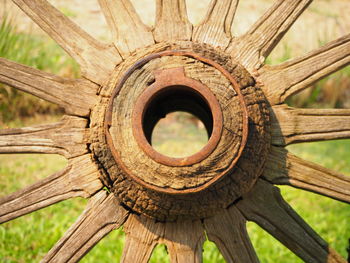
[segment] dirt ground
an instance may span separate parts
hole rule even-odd
[[[272,59],[288,55],[297,56],[350,32],[350,0],[317,0],[311,5],[294,25],[279,45],[272,56]],[[97,0],[48,0],[55,6],[93,36],[104,41],[109,42],[111,37],[99,6]],[[241,0],[236,15],[233,27],[233,32],[235,36],[239,35],[245,32],[263,12],[273,4],[274,0]],[[7,14],[16,23],[19,30],[34,34],[44,34],[18,7],[13,4],[11,0],[0,0],[0,18]],[[155,0],[131,0],[143,20],[147,25],[152,26],[154,22],[155,12]],[[193,24],[198,24],[206,12],[210,0],[186,0],[189,18]]]

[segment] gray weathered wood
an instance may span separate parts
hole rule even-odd
[[[350,177],[341,174],[316,164],[304,160],[293,155],[283,148],[277,147],[272,147],[271,151],[268,157],[263,175],[265,179],[274,184],[289,185],[310,191],[336,199],[345,202],[350,203]]]
[[[185,40],[190,40],[192,33],[192,25],[189,21],[187,16],[186,5],[185,0],[156,0],[156,22],[153,34],[156,42],[166,41]]]
[[[98,167],[92,161],[90,155],[84,155],[70,160],[67,168],[60,172],[58,172],[24,189],[4,197],[0,198],[0,223],[2,223],[35,211],[61,201],[78,196],[88,198],[103,187],[99,177]]]
[[[204,230],[200,221],[198,220],[181,220],[173,222],[162,223],[152,219],[141,216],[131,215],[125,224],[126,240],[125,247],[123,253],[122,262],[148,262],[148,261],[155,246],[159,243],[164,243],[167,247],[171,262],[176,263],[180,263],[184,262],[189,263],[195,263],[202,262],[202,246],[205,239]]]
[[[20,128],[0,129],[0,153],[42,153],[59,154],[69,158],[82,155],[88,151],[86,143],[88,142],[88,129],[87,127],[88,121],[82,118],[70,116],[64,116],[60,122],[51,124],[35,126],[33,127]]]
[[[277,105],[272,107],[272,144],[285,146],[285,145],[302,142],[306,142],[326,140],[337,139],[343,139],[350,138],[350,109],[302,109],[292,108],[285,105]]]
[[[249,30],[248,32],[232,41],[229,47],[228,51],[244,65],[251,72],[259,68],[267,57],[292,25],[312,1],[313,0],[278,0]]]
[[[86,209],[76,222],[71,226],[65,234],[48,253],[41,262],[77,262],[96,244],[111,231],[120,227],[125,221],[129,213],[124,208],[120,206],[118,201],[114,195],[112,194],[107,195],[103,190],[94,195],[90,200]]]
[[[153,36],[150,28],[143,24],[143,23],[136,12],[132,4],[129,0],[99,0],[100,5],[105,16],[108,24],[112,32],[115,44],[118,50],[123,57],[125,57],[133,51],[138,48],[140,48],[154,44]]]
[[[193,33],[192,40],[195,42],[205,43],[210,44],[215,47],[219,47],[226,48],[229,44],[232,37],[231,32],[231,28],[233,20],[239,0],[212,0],[210,5],[206,16],[203,21],[199,25],[194,28]]]
[[[172,263],[197,263],[202,262],[202,247],[205,240],[204,230],[200,221],[198,220],[183,220],[172,223],[166,223],[164,237],[164,243],[166,244],[168,251],[170,255],[170,259]]]
[[[85,77],[99,84],[104,84],[110,74],[117,64],[121,62],[121,58],[115,47],[106,45],[99,42],[84,31],[54,7],[46,0],[13,0],[33,21],[45,31],[70,55],[76,60],[81,67],[82,73]]]
[[[208,236],[209,240],[215,242],[227,262],[243,263],[260,262],[251,243],[247,232],[246,225],[246,220],[241,213],[235,206],[231,206],[230,208],[226,209],[220,213],[211,218],[205,219],[204,222],[205,229]]]
[[[98,86],[90,81],[81,79],[76,80],[64,78],[35,69],[1,58],[0,59],[0,82],[4,83],[10,86],[29,93],[40,98],[58,105],[64,108],[67,113],[82,116],[88,116],[92,107],[97,103],[97,94]]]
[[[282,103],[290,96],[304,89],[313,83],[350,64],[350,33],[338,39],[333,41],[328,44],[301,57],[287,61],[279,65],[273,66],[267,65],[260,69],[258,79],[264,84],[263,88],[269,101],[273,105]]]
[[[141,216],[134,215],[130,215],[128,219],[124,225],[124,229],[126,237],[123,253],[121,261],[126,263],[130,262],[139,263],[144,263],[148,262],[154,248],[157,244],[159,242],[160,238],[164,236],[164,223],[155,222],[155,220]]]
[[[283,199],[278,188],[263,180],[259,179],[256,185],[248,194],[244,195],[242,200],[237,203],[238,208],[248,220],[255,222],[276,238],[298,256],[306,262],[346,262],[333,250],[329,246]]]

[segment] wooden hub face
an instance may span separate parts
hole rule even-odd
[[[206,158],[214,151],[220,140],[223,126],[222,113],[219,103],[212,92],[204,85],[199,81],[186,77],[184,68],[172,68],[154,72],[155,82],[142,93],[137,100],[133,111],[132,122],[133,134],[140,148],[150,157],[157,162],[166,165],[175,167],[182,166],[189,166],[200,162]],[[161,154],[152,148],[151,143],[152,131],[159,120],[168,114],[177,111],[183,111],[191,113],[200,119],[204,124],[210,137],[206,146],[198,152],[193,155],[182,158],[172,158]]]
[[[227,207],[243,194],[249,190],[260,174],[265,160],[268,146],[268,112],[265,101],[254,80],[239,64],[232,64],[232,59],[211,48],[187,43],[181,43],[160,52],[154,52],[139,59],[135,59],[126,66],[124,75],[109,84],[110,95],[106,97],[101,111],[105,112],[103,125],[99,130],[98,141],[90,145],[105,174],[104,180],[123,204],[135,212],[166,221],[175,220],[179,218],[201,218],[213,215],[218,208]],[[153,128],[162,116],[174,111],[187,111],[201,119],[210,135],[208,143],[198,152],[185,158],[172,158],[161,154],[152,148],[151,139]]]

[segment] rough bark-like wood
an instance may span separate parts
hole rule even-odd
[[[67,113],[82,116],[88,116],[92,107],[97,103],[97,94],[98,86],[90,81],[81,79],[80,80],[76,80],[64,78],[35,69],[1,58],[0,59],[0,82],[4,83],[10,86],[29,93],[40,98],[58,105],[64,108]]]
[[[118,204],[118,200],[111,194],[107,195],[105,191],[100,191],[94,196],[90,200],[86,209],[76,222],[71,226],[65,234],[48,253],[41,262],[77,262],[96,244],[111,231],[120,227],[125,221],[128,215],[128,212]]]
[[[285,105],[277,105],[272,107],[272,128],[271,132],[272,138],[272,144],[283,146],[296,143],[336,139],[343,139],[350,138],[350,109],[302,109],[292,108]]]
[[[130,215],[128,219],[124,225],[124,230],[126,234],[126,239],[124,247],[123,254],[121,262],[129,263],[127,262],[143,263],[141,262],[147,263],[151,255],[154,248],[160,240],[164,235],[165,228],[164,223],[159,223],[152,219],[141,216],[134,215]]]
[[[289,185],[310,191],[342,201],[350,203],[350,177],[341,174],[313,163],[306,161],[295,156],[283,148],[277,147],[272,147],[271,151],[268,158],[263,175],[267,180],[274,184]]]
[[[0,223],[5,222],[61,201],[78,196],[88,198],[104,186],[99,179],[99,174],[98,167],[93,163],[89,154],[83,156],[77,157],[70,160],[67,168],[60,172],[58,172],[24,189],[7,196],[0,198]]]
[[[116,65],[121,62],[121,57],[115,48],[101,43],[89,35],[78,26],[70,20],[54,7],[47,0],[13,0],[28,16],[45,31],[70,55],[76,60],[81,67],[82,73],[85,77],[99,84],[103,84],[105,82]]]
[[[283,63],[279,65],[273,66],[266,65],[259,70],[259,80],[266,85],[263,88],[269,101],[273,105],[282,103],[290,96],[304,89],[316,81],[321,79],[334,72],[350,64],[350,33],[326,45],[303,56]]]
[[[234,57],[240,61],[249,71],[253,71],[261,66],[265,59],[266,58],[288,30],[307,7],[313,0],[278,0],[249,30],[249,31],[240,37],[236,38],[230,45],[228,51]]]
[[[103,122],[107,99],[101,101],[100,107],[96,107],[93,111],[90,125],[93,130],[93,140],[91,144],[91,149],[104,171],[104,180],[123,203],[135,212],[157,218],[161,221],[175,221],[181,218],[203,218],[216,214],[218,208],[226,208],[244,192],[248,191],[255,182],[256,178],[261,174],[270,143],[269,130],[269,111],[262,92],[256,85],[252,77],[239,65],[234,63],[231,58],[219,50],[211,48],[206,45],[195,44],[190,42],[181,42],[166,46],[158,44],[160,51],[169,49],[174,50],[182,49],[194,52],[219,63],[234,76],[241,87],[247,105],[249,120],[248,142],[236,167],[234,173],[226,176],[211,188],[204,191],[179,197],[151,190],[141,186],[129,177],[113,157],[111,151],[106,143]],[[221,78],[217,71],[202,63],[185,57],[174,57],[173,61],[166,57],[149,62],[143,67],[132,74],[137,80],[132,86],[128,82],[129,92],[120,90],[118,96],[132,96],[137,93],[140,85],[147,85],[152,79],[152,72],[165,61],[169,60],[165,67],[187,67],[186,73],[191,74],[190,77],[199,80],[205,85],[214,89],[218,100],[222,102],[222,108],[226,112],[225,117],[227,122],[233,125],[233,130],[237,129],[237,122],[231,120],[238,118],[231,112],[238,112],[234,93],[230,92],[229,83]],[[232,158],[225,150],[219,155],[206,165],[198,165],[190,167],[172,169],[156,164],[146,156],[143,160],[140,156],[146,155],[137,147],[121,146],[113,142],[114,149],[128,153],[122,155],[127,159],[128,169],[141,171],[132,174],[141,177],[146,177],[150,180],[163,178],[161,182],[167,185],[174,182],[174,176],[190,182],[193,187],[205,180],[206,172],[216,163],[223,165],[223,159]],[[123,139],[123,145],[131,144],[134,139],[129,133],[133,131],[125,128],[115,132],[120,126],[114,125],[110,129],[112,135]],[[120,106],[113,116],[118,118],[125,123],[131,121],[129,117],[121,118],[121,116],[129,116],[130,111],[125,113],[124,106]],[[109,97],[119,78],[115,77],[108,86],[104,87],[100,92]],[[230,128],[223,131],[228,137],[240,136]],[[127,65],[136,63],[137,59],[133,57],[130,63],[129,59],[122,64],[123,68],[128,69]],[[120,105],[133,106],[130,99],[122,99]],[[227,149],[228,144],[222,144],[223,149]],[[146,169],[139,169],[143,164]],[[144,54],[141,58],[147,55],[146,49]],[[150,52],[155,52],[154,46]],[[216,172],[208,175],[216,175]],[[146,161],[150,165],[145,165]],[[222,174],[224,170],[219,170]],[[162,176],[157,175],[162,172]],[[141,153],[135,156],[137,152]]]
[[[122,56],[125,57],[137,48],[141,48],[145,46],[148,46],[154,43],[153,35],[150,28],[143,24],[143,23],[136,12],[132,4],[129,0],[99,0],[99,2],[113,35],[115,45]]]
[[[88,139],[88,121],[82,118],[70,116],[64,116],[60,122],[51,124],[35,126],[33,127],[20,128],[0,129],[0,153],[42,153],[59,154],[65,156],[66,158],[70,158],[82,155],[88,151],[87,147]]]
[[[164,238],[163,242],[166,244],[168,251],[170,255],[170,259],[172,263],[198,263],[202,262],[202,247],[205,240],[204,230],[200,221],[201,220],[187,220],[185,221],[179,221],[172,223],[166,223],[165,228]]]
[[[192,40],[196,42],[209,44],[215,47],[220,47],[225,49],[229,44],[232,37],[231,32],[231,28],[237,5],[239,1],[237,0],[212,0],[207,14],[203,22],[194,28],[193,33]]]
[[[246,229],[246,220],[241,213],[234,205],[229,208],[224,210],[211,218],[204,220],[204,224],[208,239],[216,243],[222,254],[227,262],[244,263],[248,263],[252,262],[256,263],[260,261],[259,260],[251,243]]]
[[[237,207],[247,219],[255,222],[276,238],[298,256],[306,262],[320,262],[345,263],[345,260],[340,257],[335,251],[329,248],[327,243],[291,208],[283,199],[278,188],[265,181],[260,179],[250,193],[244,195],[242,200],[237,203]]]
[[[192,33],[192,25],[189,21],[187,16],[186,5],[185,0],[156,0],[156,22],[153,34],[156,42],[166,41],[185,40],[190,40]]]

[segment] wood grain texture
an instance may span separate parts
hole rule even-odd
[[[259,179],[255,187],[248,194],[244,195],[242,200],[237,203],[237,207],[248,220],[255,222],[277,239],[294,253],[306,262],[320,262],[345,263],[346,261],[333,250],[328,245],[287,203],[283,199],[278,188],[263,180]]]
[[[155,220],[142,216],[130,215],[128,219],[124,225],[124,229],[126,236],[126,238],[122,257],[121,262],[147,263],[151,255],[154,248],[160,240],[164,235],[165,226],[164,223],[156,222]]]
[[[205,239],[204,230],[200,220],[181,220],[174,222],[165,222],[163,223],[147,217],[135,215],[130,215],[130,216],[124,226],[126,234],[126,241],[123,253],[122,262],[148,262],[148,261],[155,246],[160,243],[164,243],[170,256],[170,261],[173,263],[187,263],[202,262],[202,246]]]
[[[0,153],[42,153],[59,154],[68,158],[79,156],[87,153],[88,133],[88,121],[82,118],[70,116],[64,116],[60,122],[51,124],[34,126],[33,127],[2,129],[0,131]]]
[[[105,16],[114,38],[114,43],[122,56],[125,57],[129,54],[136,49],[154,44],[153,33],[152,35],[151,29],[144,25],[135,10],[132,4],[129,0],[99,0],[99,3]]]
[[[239,120],[235,121],[238,116],[238,109],[234,93],[230,92],[231,88],[227,80],[222,81],[222,76],[214,69],[193,59],[173,56],[173,60],[167,57],[150,61],[141,69],[135,71],[136,81],[127,84],[130,89],[126,90],[120,89],[117,99],[122,98],[120,106],[116,107],[112,118],[120,118],[122,125],[112,125],[109,130],[114,135],[121,137],[125,136],[121,144],[113,143],[113,147],[123,153],[123,165],[128,164],[127,168],[132,170],[133,174],[143,178],[148,177],[154,184],[154,179],[161,180],[168,185],[174,182],[175,177],[182,178],[190,183],[189,187],[196,185],[206,176],[217,175],[217,171],[212,173],[211,167],[217,167],[231,163],[226,160],[231,157],[235,149],[226,151],[231,144],[227,138],[233,136],[241,136],[234,132],[238,127]],[[92,111],[90,127],[95,127],[93,131],[95,140],[91,143],[91,148],[101,165],[107,172],[105,178],[112,190],[123,204],[139,214],[144,214],[162,221],[173,221],[186,218],[202,218],[211,216],[217,213],[217,208],[226,208],[244,192],[249,191],[262,171],[271,142],[269,124],[269,111],[262,91],[256,86],[253,78],[239,64],[235,64],[232,58],[219,49],[214,49],[207,45],[183,41],[166,46],[159,44],[160,51],[169,49],[176,50],[189,50],[220,63],[231,75],[235,76],[240,86],[248,109],[249,121],[248,142],[234,172],[215,184],[212,189],[192,194],[179,198],[177,196],[150,190],[137,184],[116,162],[105,140],[104,128],[101,124],[104,118],[107,104],[103,102]],[[226,121],[226,128],[222,133],[229,136],[220,140],[222,153],[213,158],[213,162],[209,162],[184,168],[170,169],[159,164],[153,170],[154,162],[148,162],[149,157],[143,158],[145,152],[140,152],[138,146],[134,148],[132,130],[128,128],[120,129],[125,124],[130,121],[131,111],[124,109],[134,104],[130,98],[138,94],[140,86],[147,87],[147,83],[151,83],[154,78],[152,72],[162,67],[184,67],[187,76],[200,81],[209,88],[215,89],[216,97],[221,103]],[[107,89],[103,88],[102,92],[108,96],[118,82],[117,76]],[[149,52],[154,53],[154,45]],[[224,169],[217,169],[221,174]],[[127,61],[121,65],[126,66]],[[132,65],[136,62],[134,58]],[[231,155],[226,154],[231,151]],[[146,161],[150,165],[145,165]]]
[[[235,39],[230,45],[227,51],[234,57],[237,59],[251,72],[260,67],[273,49],[279,42],[288,30],[307,7],[313,0],[278,0],[245,34]]]
[[[263,89],[271,105],[280,104],[284,102],[288,97],[304,89],[313,83],[342,68],[350,64],[350,33],[340,38],[331,42],[326,45],[303,56],[295,59],[290,60],[279,65],[273,66],[267,65],[260,69],[258,79],[265,85]]]
[[[302,142],[307,142],[327,140],[338,139],[343,139],[350,138],[350,109],[306,109],[292,108],[285,105],[272,106],[272,112],[271,116],[272,124],[271,128],[272,144],[282,146]]]
[[[48,253],[41,262],[66,262],[64,263],[73,262],[77,262],[96,244],[111,231],[120,227],[125,221],[129,213],[119,205],[117,200],[112,194],[108,195],[105,191],[100,191],[92,197],[83,213],[73,225],[68,230],[65,234]]]
[[[153,32],[155,41],[158,42],[164,41],[187,40],[191,40],[192,30],[192,25],[189,21],[187,16],[186,5],[185,0],[156,0],[156,20],[155,27]]]
[[[246,225],[246,220],[241,213],[234,205],[229,208],[224,210],[213,217],[212,218],[204,219],[204,224],[208,239],[216,243],[217,246],[227,262],[244,263],[248,263],[252,262],[256,263],[260,261],[259,260],[251,243],[247,232]]]
[[[345,202],[350,203],[350,177],[341,174],[316,164],[304,160],[290,153],[282,147],[272,147],[266,163],[263,175],[265,179],[274,184],[285,185],[289,185],[310,191],[336,199]]]
[[[0,82],[28,93],[50,102],[54,103],[64,108],[67,113],[69,114],[81,116],[88,116],[92,107],[97,103],[97,94],[98,86],[90,81],[81,79],[77,80],[64,78],[22,65],[2,58],[0,58]]]
[[[170,257],[170,261],[173,263],[198,263],[202,262],[202,250],[203,244],[205,240],[204,230],[200,220],[183,220],[172,223],[166,223],[165,228],[164,238],[163,242],[166,244]]]
[[[98,167],[92,162],[90,155],[84,155],[70,160],[68,166],[62,171],[56,173],[24,189],[4,197],[0,198],[0,223],[8,221],[64,200],[75,197],[81,197],[88,198],[104,186],[99,179]]]
[[[67,53],[75,59],[81,67],[83,76],[99,84],[104,84],[109,75],[117,64],[121,62],[121,57],[115,48],[101,43],[92,37],[70,20],[54,7],[46,0],[13,0],[26,14],[64,49],[65,49]]]
[[[194,27],[193,33],[192,40],[196,42],[209,44],[215,47],[220,47],[224,49],[228,46],[230,42],[232,37],[231,32],[231,28],[233,20],[239,0],[212,0],[210,4],[208,12],[206,16],[202,22],[198,26]]]

